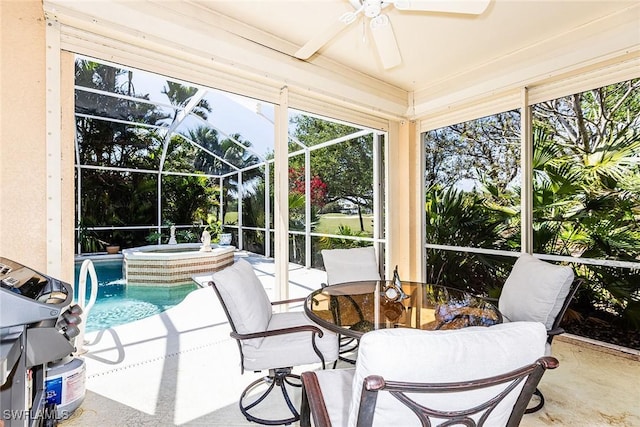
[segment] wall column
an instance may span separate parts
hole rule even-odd
[[[41,1],[0,1],[0,37],[2,44],[0,51],[0,142],[0,223],[0,255],[47,273],[47,220],[46,180],[45,79],[45,22]]]
[[[46,23],[41,1],[0,2],[0,37],[3,47],[0,51],[0,87],[2,95],[0,102],[0,201],[0,255],[71,283],[74,277],[74,150],[74,55],[68,52],[61,52],[59,46],[59,32],[55,23]]]
[[[389,277],[394,267],[398,266],[401,279],[419,281],[423,280],[422,252],[422,212],[424,208],[422,202],[422,184],[421,162],[422,154],[420,150],[419,135],[415,121],[390,122],[389,135],[389,143],[387,167],[388,184],[387,197],[387,234],[388,238],[387,255],[387,277]]]
[[[288,219],[289,215],[288,204],[288,88],[283,86],[280,96],[280,102],[275,111],[275,150],[274,155],[275,159],[274,172],[274,204],[275,252],[274,256],[276,269],[275,273],[274,300],[288,299],[288,274],[289,258]]]

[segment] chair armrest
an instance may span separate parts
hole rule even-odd
[[[293,303],[299,302],[303,302],[307,299],[303,297],[302,298],[298,298],[285,300],[275,301],[271,302],[271,305],[277,305]]]
[[[551,329],[547,331],[547,342],[550,346],[552,344],[554,337],[562,334],[566,332],[565,331],[564,329],[560,327],[556,327]]]
[[[541,364],[546,369],[555,369],[559,366],[559,362],[555,357],[549,356],[545,356],[538,359],[537,363]]]
[[[311,332],[316,333],[319,337],[323,337],[323,333],[321,329],[315,326],[311,325],[300,325],[300,326],[278,329],[264,331],[247,334],[241,334],[233,331],[229,334],[232,338],[241,340],[250,339],[273,336],[282,335],[293,333],[304,332]]]
[[[300,423],[300,427],[310,427],[310,416],[313,416],[315,426],[331,427],[331,423],[324,399],[316,374],[313,372],[304,372],[301,374],[302,384],[302,399]]]
[[[565,333],[565,331],[564,329],[560,327],[557,327],[547,331],[547,335],[550,336],[554,336],[559,335]]]

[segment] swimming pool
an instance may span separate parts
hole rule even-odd
[[[127,286],[123,274],[121,260],[110,260],[108,261],[94,261],[94,266],[96,270],[98,281],[98,291],[96,303],[89,313],[85,331],[91,332],[127,323],[161,313],[179,303],[192,291],[198,287],[195,283],[171,287],[145,286]],[[79,272],[81,263],[76,263],[75,272],[76,294]],[[87,296],[90,292],[91,282],[88,278],[87,289]]]

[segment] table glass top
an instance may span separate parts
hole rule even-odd
[[[391,289],[392,281],[362,281],[329,286],[312,292],[306,300],[305,310],[310,317],[319,324],[337,332],[357,337],[370,330],[397,327],[417,328],[426,330],[457,329],[468,326],[490,326],[501,322],[502,318],[497,308],[488,301],[457,289],[436,285],[405,281],[401,282],[402,291],[407,295],[404,299]]]

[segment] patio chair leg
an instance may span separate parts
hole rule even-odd
[[[287,386],[300,387],[302,386],[299,375],[291,374],[291,368],[278,368],[269,371],[269,375],[259,379],[249,384],[242,393],[239,403],[240,410],[247,420],[253,422],[264,425],[287,425],[298,421],[300,416],[296,408],[292,402],[287,390]],[[288,418],[278,419],[270,419],[260,418],[249,413],[254,408],[264,401],[271,392],[276,389],[276,385],[282,392],[284,400],[292,416]],[[268,388],[256,398],[252,398],[250,403],[244,403],[247,399],[248,394],[255,389],[266,384]]]
[[[528,414],[533,413],[538,411],[543,407],[545,402],[544,397],[540,390],[537,387],[533,394],[533,396],[537,396],[538,402],[535,406],[529,408],[529,407],[525,410],[525,414]],[[531,401],[535,400],[533,399],[533,397]]]
[[[350,358],[342,356],[342,354],[351,353],[357,353],[357,349],[359,344],[358,340],[354,338],[343,336],[339,336],[339,355],[338,360],[346,362],[355,365],[356,361]],[[335,369],[337,361],[334,364],[334,369]]]
[[[339,356],[339,360],[350,364],[355,365],[356,363],[356,361],[352,359],[347,358],[342,356]],[[335,369],[335,364],[334,367]]]

